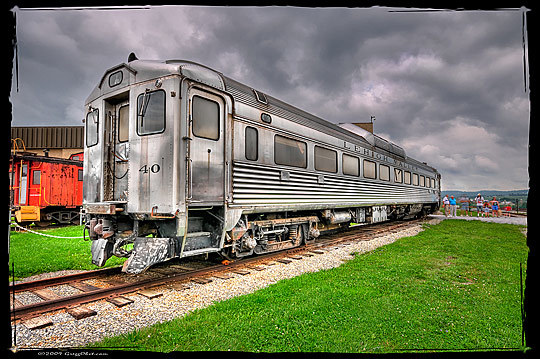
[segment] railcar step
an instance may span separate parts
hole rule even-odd
[[[189,238],[194,237],[207,237],[211,235],[211,232],[193,232],[188,234],[185,236]]]

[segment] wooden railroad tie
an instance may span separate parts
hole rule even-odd
[[[98,313],[97,312],[91,309],[87,308],[83,306],[76,306],[67,309],[67,312],[76,319],[78,320],[92,316],[96,315]]]
[[[232,272],[237,274],[244,275],[250,274],[250,271],[243,269],[234,269],[236,270],[232,270]]]
[[[190,281],[200,284],[206,284],[212,282],[212,279],[208,278],[194,278]]]
[[[133,300],[130,299],[123,296],[115,296],[107,298],[106,297],[106,301],[118,307],[122,307],[129,304],[133,303]]]
[[[292,262],[292,260],[291,259],[283,258],[279,258],[281,259],[277,259],[276,261],[284,264],[288,264]]]
[[[34,317],[23,322],[24,325],[30,330],[40,329],[49,326],[53,324],[52,320],[50,318],[46,317]]]
[[[218,273],[214,275],[214,277],[225,280],[235,277],[229,273],[225,272],[223,273]]]
[[[152,299],[162,296],[164,294],[160,291],[155,289],[151,289],[151,288],[149,289],[143,289],[138,291],[137,293],[147,298]]]

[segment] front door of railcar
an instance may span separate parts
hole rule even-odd
[[[197,89],[191,89],[189,97],[189,128],[190,138],[188,146],[189,177],[188,200],[192,206],[201,205],[219,205],[224,203],[224,170],[225,136],[225,105],[222,98],[211,93]]]
[[[128,181],[127,177],[129,154],[129,104],[126,100],[113,103],[106,102],[105,135],[105,141],[107,152],[105,167],[104,171],[105,175],[105,200],[114,201],[127,201]]]

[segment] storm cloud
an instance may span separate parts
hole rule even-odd
[[[403,147],[409,156],[425,162],[441,171],[443,189],[522,189],[528,187],[527,158],[529,115],[529,95],[527,89],[523,39],[523,9],[496,11],[414,11],[391,8],[376,8],[214,7],[163,6],[136,9],[126,8],[105,10],[85,9],[26,10],[16,8],[19,91],[12,90],[13,126],[64,125],[81,125],[85,99],[107,69],[126,61],[129,53],[134,51],[140,59],[185,59],[202,63],[257,89],[334,123],[369,121],[375,115],[375,133]]]

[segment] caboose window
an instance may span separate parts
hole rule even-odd
[[[37,185],[41,184],[40,183],[41,172],[40,170],[36,170],[34,171],[33,172],[33,177],[32,184]]]
[[[338,172],[337,171],[337,152],[332,150],[317,146],[315,146],[315,152],[314,150],[315,158],[315,170],[334,173]]]
[[[120,107],[118,114],[118,141],[120,142],[124,142],[128,141],[129,137],[129,107],[130,106],[127,105]]]
[[[199,96],[193,96],[192,103],[192,131],[195,136],[212,140],[219,140],[220,130],[219,105],[218,103]]]
[[[245,128],[245,155],[246,159],[254,161],[258,160],[258,132],[256,128],[249,126]]]
[[[369,178],[374,179],[376,178],[376,163],[368,160],[364,160],[363,163],[363,173],[365,178]]]
[[[419,182],[419,178],[417,173],[416,175],[415,172],[413,175],[412,184],[418,186]]]
[[[386,181],[390,181],[390,167],[385,165],[380,164],[379,169],[380,173],[379,174],[379,178],[382,180]]]
[[[408,171],[404,171],[404,183],[407,184],[411,184],[411,173]]]
[[[86,121],[86,143],[87,147],[95,146],[98,142],[99,119],[98,109],[94,109],[87,114]]]
[[[163,132],[165,128],[165,91],[161,90],[158,90],[153,92],[146,92],[138,96],[137,103],[137,133],[140,135],[154,134]]]
[[[359,158],[345,154],[343,154],[342,159],[343,174],[348,175],[359,176]]]
[[[394,168],[394,182],[398,183],[402,183],[403,180],[402,175],[402,170],[397,168]]]
[[[305,168],[307,167],[307,147],[306,143],[278,135],[275,135],[274,140],[274,162],[277,164]]]

